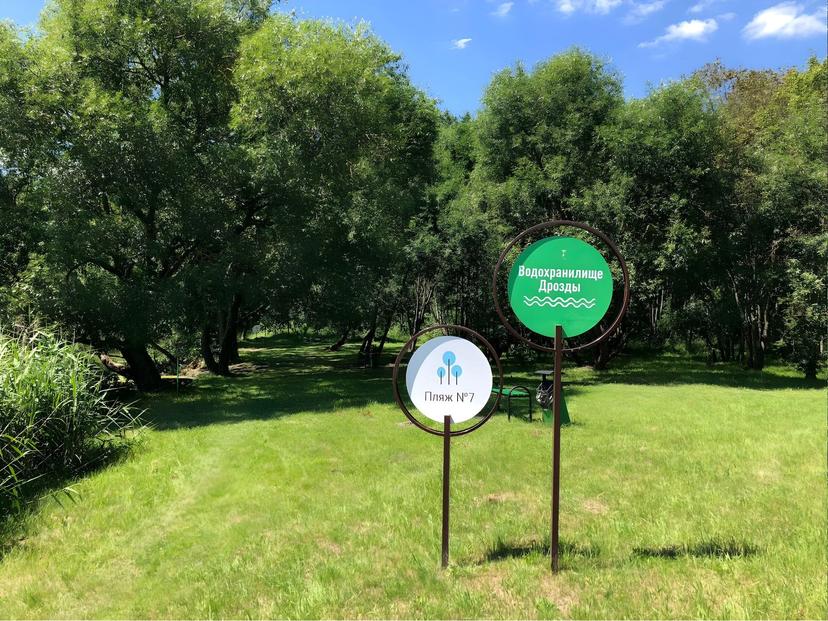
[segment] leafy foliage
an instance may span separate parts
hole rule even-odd
[[[334,349],[359,332],[362,357],[371,364],[396,323],[413,333],[431,320],[466,324],[483,332],[504,352],[514,345],[492,312],[490,272],[505,241],[532,224],[553,218],[582,220],[616,239],[631,268],[632,297],[629,315],[618,335],[584,360],[603,368],[631,339],[655,348],[677,343],[705,347],[710,361],[738,360],[750,368],[762,368],[768,351],[784,355],[812,377],[824,362],[826,227],[825,116],[826,63],[812,60],[805,71],[742,71],[711,64],[687,79],[660,86],[641,99],[623,100],[621,79],[605,60],[575,47],[527,69],[519,64],[494,75],[477,117],[452,118],[410,83],[403,60],[363,24],[351,26],[271,13],[265,0],[55,0],[44,13],[39,32],[25,40],[9,25],[0,26],[0,311],[20,317],[32,314],[60,324],[98,351],[120,350],[127,364],[117,369],[145,390],[162,385],[156,354],[175,364],[199,356],[210,371],[226,375],[239,358],[237,336],[257,324],[333,329],[340,337]]]

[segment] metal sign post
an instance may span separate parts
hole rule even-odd
[[[452,436],[465,435],[481,427],[497,409],[503,386],[503,373],[497,352],[485,338],[471,329],[456,325],[442,324],[429,327],[413,335],[403,347],[395,360],[392,377],[394,396],[399,407],[409,420],[424,432],[443,437],[441,567],[447,567],[449,560],[450,453]],[[437,331],[445,334],[428,340],[411,355],[405,370],[406,388],[410,401],[421,414],[435,423],[441,424],[441,429],[428,425],[412,414],[403,399],[398,384],[400,367],[404,356],[421,336]],[[490,359],[497,367],[499,386],[493,405],[471,425],[453,430],[452,424],[460,424],[479,416],[486,407],[492,393],[493,377]],[[456,336],[447,336],[449,331],[458,332],[471,337],[484,346],[488,356],[470,340]]]
[[[449,497],[450,463],[451,417],[447,415],[444,417],[443,440],[443,473],[442,496],[442,525],[441,548],[441,565],[444,569],[448,566],[449,554]]]
[[[561,417],[562,386],[561,381],[562,347],[562,328],[559,324],[555,327],[555,360],[553,382],[553,434],[552,467],[551,516],[550,551],[552,570],[556,573],[559,569],[558,551],[559,545],[559,506],[560,472]]]
[[[492,291],[496,312],[507,331],[520,341],[537,350],[554,354],[552,472],[550,542],[550,559],[553,572],[559,571],[559,520],[561,417],[563,398],[561,380],[563,353],[579,351],[603,342],[616,330],[629,305],[629,277],[626,263],[613,242],[602,232],[585,224],[571,221],[555,220],[536,225],[522,232],[505,246],[494,268]],[[566,347],[563,341],[588,332],[602,320],[610,308],[613,295],[612,272],[602,254],[593,246],[575,237],[557,236],[542,238],[524,248],[511,267],[507,287],[510,308],[517,319],[533,333],[554,338],[554,348],[534,342],[513,327],[502,310],[499,297],[498,275],[511,250],[541,231],[567,227],[583,230],[600,239],[620,265],[623,281],[623,296],[619,311],[608,328],[587,342],[579,345]]]

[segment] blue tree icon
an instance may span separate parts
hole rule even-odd
[[[457,385],[459,376],[461,376],[463,371],[461,366],[459,365],[454,365],[454,366],[451,371],[451,375],[453,375],[455,379],[455,385],[456,383]]]
[[[451,366],[455,363],[456,359],[456,355],[451,351],[445,351],[442,358],[443,362],[446,366],[449,373],[449,383],[450,385],[451,370]]]
[[[440,366],[437,370],[437,376],[438,376],[440,380],[440,384],[444,383],[442,381],[443,379],[446,375],[446,370],[444,367]]]

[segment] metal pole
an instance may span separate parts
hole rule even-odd
[[[553,390],[553,448],[552,459],[553,465],[552,476],[550,552],[552,572],[557,572],[559,568],[559,498],[560,476],[560,445],[561,423],[561,401],[562,397],[561,376],[562,354],[562,329],[561,325],[556,325],[555,334],[555,342]]]
[[[441,564],[444,569],[448,566],[449,554],[449,490],[450,468],[450,446],[451,430],[450,430],[451,418],[447,414],[444,418],[443,445],[443,476],[442,499],[442,545]]]

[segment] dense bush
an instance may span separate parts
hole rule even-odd
[[[78,473],[106,459],[127,446],[129,442],[127,431],[137,427],[138,416],[130,407],[113,400],[103,371],[93,354],[78,344],[64,342],[47,332],[36,330],[24,330],[13,333],[0,331],[0,511],[20,506],[23,492],[35,482],[45,482]]]

